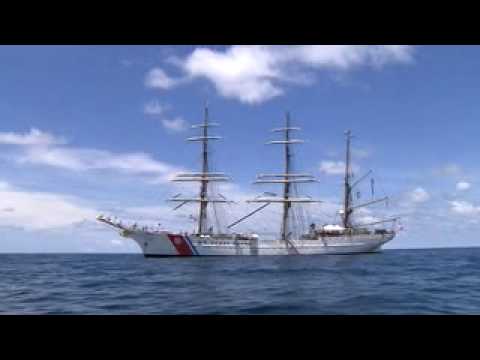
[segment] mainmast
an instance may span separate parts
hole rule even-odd
[[[298,174],[292,173],[292,168],[291,159],[292,155],[290,145],[303,143],[303,140],[296,139],[292,139],[291,132],[300,130],[300,128],[291,126],[290,116],[288,112],[286,115],[284,128],[273,129],[272,132],[278,132],[283,133],[283,139],[269,142],[266,144],[283,145],[285,158],[284,170],[284,174],[264,174],[258,175],[255,184],[283,184],[283,194],[282,198],[276,197],[258,197],[248,202],[255,203],[266,203],[265,206],[271,203],[283,203],[283,209],[281,231],[281,239],[287,243],[290,235],[290,230],[288,227],[288,221],[291,212],[292,204],[297,203],[312,203],[317,202],[308,197],[292,197],[291,189],[292,184],[301,183],[307,183],[316,182],[313,176],[308,174]]]
[[[351,173],[351,161],[350,148],[352,135],[349,129],[346,133],[346,157],[345,166],[344,189],[344,199],[343,220],[343,224],[344,228],[350,228],[351,226],[350,221],[352,197],[352,188],[350,182],[352,174]]]
[[[200,182],[200,192],[198,198],[181,198],[180,194],[169,200],[180,203],[175,210],[188,203],[195,202],[199,202],[199,212],[197,230],[197,234],[207,234],[208,216],[207,209],[209,203],[230,203],[224,198],[212,198],[208,192],[208,186],[210,182],[219,182],[231,180],[223,173],[214,172],[209,172],[209,141],[214,140],[220,140],[222,137],[209,135],[209,127],[219,126],[218,124],[209,122],[209,113],[207,105],[204,111],[204,120],[202,124],[191,126],[195,129],[198,128],[202,129],[201,136],[191,137],[186,141],[195,142],[201,142],[202,146],[202,161],[201,172],[197,173],[188,173],[178,174],[173,181],[178,182]]]
[[[198,223],[198,234],[204,234],[207,220],[207,207],[208,203],[207,201],[208,183],[208,179],[203,175],[201,180],[200,199],[200,205]],[[208,174],[208,128],[209,127],[208,122],[209,122],[208,115],[208,108],[206,105],[204,115],[203,131],[202,144],[202,174]]]
[[[282,229],[281,232],[282,240],[286,241],[288,234],[288,219],[291,206],[291,202],[288,201],[290,197],[290,190],[291,184],[288,180],[291,173],[291,164],[290,141],[290,132],[293,130],[290,127],[290,115],[287,111],[284,133],[285,168],[284,185],[283,193],[283,197],[285,201],[283,205]]]

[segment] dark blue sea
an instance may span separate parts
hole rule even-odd
[[[480,314],[480,248],[469,249],[401,250],[386,250],[376,254],[344,256],[252,257],[219,257],[146,259],[140,254],[111,255],[55,254],[0,254],[0,314]]]

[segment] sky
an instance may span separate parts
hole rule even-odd
[[[283,125],[285,114],[289,110],[294,125],[303,128],[297,135],[306,142],[295,147],[295,169],[315,175],[320,182],[303,187],[301,192],[325,202],[308,209],[313,220],[323,223],[337,221],[342,192],[342,170],[344,165],[345,129],[353,131],[353,162],[356,179],[371,169],[377,196],[390,195],[389,204],[378,204],[360,213],[360,222],[400,214],[402,231],[386,248],[414,248],[479,246],[480,210],[478,143],[480,108],[478,101],[480,86],[480,46],[340,45],[256,46],[0,46],[0,252],[139,252],[138,245],[94,221],[97,215],[106,214],[148,225],[160,223],[172,230],[191,230],[193,224],[189,217],[196,209],[186,206],[176,213],[165,199],[178,193],[187,194],[196,189],[179,187],[168,180],[178,172],[199,170],[199,144],[188,144],[185,139],[196,134],[191,125],[202,122],[204,107],[208,102],[211,121],[221,123],[213,131],[224,138],[213,146],[212,159],[215,170],[226,172],[233,180],[220,191],[237,203],[226,208],[224,221],[232,221],[255,208],[244,202],[270,189],[252,185],[257,173],[278,173],[282,166],[281,149],[264,144],[275,136],[270,130]],[[277,230],[278,208],[247,221],[242,229],[267,233]],[[360,190],[360,202],[371,200],[368,180]]]

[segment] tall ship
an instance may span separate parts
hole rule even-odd
[[[281,196],[271,192],[267,192],[246,202],[261,205],[246,215],[224,228],[219,225],[216,213],[219,205],[231,203],[227,198],[215,191],[217,183],[231,180],[225,173],[210,170],[210,142],[220,140],[222,137],[210,134],[210,129],[218,124],[209,122],[209,110],[206,106],[203,123],[191,127],[200,130],[200,135],[186,139],[201,144],[202,165],[199,172],[177,174],[172,181],[199,183],[198,196],[184,197],[179,194],[168,200],[176,204],[174,211],[186,205],[195,204],[198,210],[198,216],[192,217],[196,222],[196,228],[192,231],[179,232],[128,225],[106,216],[100,215],[97,220],[115,229],[122,237],[134,240],[140,247],[145,257],[204,256],[230,256],[348,254],[376,252],[386,243],[392,240],[396,234],[395,229],[378,228],[379,223],[395,223],[396,219],[379,220],[368,224],[355,224],[351,217],[358,209],[385,201],[389,198],[374,199],[364,204],[354,205],[353,191],[365,176],[353,182],[350,145],[352,136],[350,131],[346,132],[346,152],[343,205],[339,213],[342,223],[318,225],[314,223],[305,224],[305,209],[309,204],[322,203],[308,196],[299,194],[299,185],[318,182],[312,175],[294,171],[292,146],[304,143],[292,135],[301,129],[291,125],[290,114],[286,114],[284,127],[271,130],[282,137],[267,143],[283,148],[284,163],[283,170],[275,174],[259,174],[254,183],[280,185],[282,191]],[[239,224],[254,216],[261,216],[261,211],[270,206],[280,206],[281,217],[273,222],[278,223],[278,235],[271,237],[252,232],[241,233],[234,230]]]

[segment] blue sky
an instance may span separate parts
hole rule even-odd
[[[294,123],[303,129],[299,136],[309,141],[296,149],[296,166],[317,176],[320,182],[304,191],[327,202],[312,210],[314,218],[331,217],[341,196],[341,176],[336,172],[343,162],[344,130],[354,131],[354,160],[358,175],[373,168],[379,191],[392,196],[388,209],[378,205],[366,217],[377,213],[402,214],[404,230],[389,246],[397,248],[480,245],[480,201],[477,178],[480,174],[477,150],[480,131],[478,97],[480,86],[480,46],[87,46],[0,46],[0,228],[0,252],[138,252],[136,245],[95,223],[94,216],[100,213],[114,214],[147,223],[160,222],[174,228],[187,221],[188,208],[179,216],[171,214],[166,198],[179,191],[166,180],[176,171],[198,168],[199,148],[183,140],[195,133],[188,127],[202,120],[204,102],[208,100],[212,120],[223,125],[215,130],[225,138],[215,146],[214,164],[235,179],[225,193],[239,201],[239,205],[228,213],[232,218],[251,209],[240,201],[266,190],[250,185],[256,174],[282,169],[280,150],[263,145],[273,137],[269,130],[282,124],[285,111],[290,111]],[[270,214],[267,221],[272,225],[275,214]],[[362,197],[368,197],[368,189],[362,189]]]

